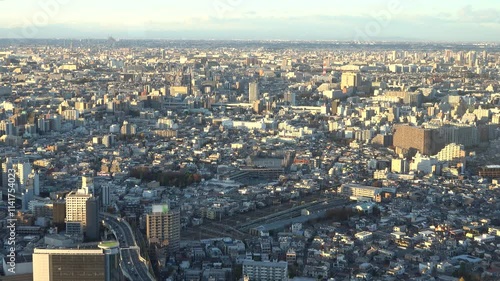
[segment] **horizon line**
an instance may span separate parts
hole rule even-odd
[[[107,41],[111,39],[116,40],[116,42],[123,41],[228,41],[263,42],[319,42],[317,43],[326,42],[347,43],[359,45],[370,45],[384,43],[428,43],[451,44],[471,44],[475,45],[490,44],[500,44],[500,40],[496,41],[466,41],[468,40],[460,41],[461,40],[453,41],[447,40],[447,41],[415,39],[375,39],[371,41],[361,41],[342,39],[252,39],[234,38],[230,39],[212,38],[116,38],[111,35],[106,38],[98,37],[68,38],[60,37],[27,38],[18,37],[14,38],[4,38],[0,37],[0,41],[10,40],[19,41],[26,40],[30,41],[41,40],[71,40],[80,41],[84,40],[101,41]]]

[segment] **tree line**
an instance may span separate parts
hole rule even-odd
[[[131,169],[129,173],[130,176],[140,179],[144,182],[158,181],[161,186],[174,186],[182,188],[186,187],[194,183],[199,183],[202,179],[201,175],[196,173],[192,173],[186,170],[172,171],[153,170],[149,167],[143,166],[138,166]]]

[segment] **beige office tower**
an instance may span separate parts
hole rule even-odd
[[[136,133],[137,128],[135,124],[132,124],[127,121],[124,121],[122,126],[120,129],[121,134],[124,135],[130,136],[131,135],[135,135]]]
[[[99,243],[98,248],[88,249],[34,249],[33,258],[33,281],[119,281],[124,280],[119,264],[120,263],[119,246],[116,241]]]
[[[77,191],[73,191],[69,193],[66,197],[66,233],[70,235],[82,235],[85,231],[87,226],[89,210],[88,209],[89,205],[88,203],[92,196],[85,187]]]
[[[31,164],[27,161],[26,161],[18,164],[17,171],[18,171],[19,183],[24,186],[26,183],[32,170]]]
[[[341,81],[341,86],[342,90],[344,88],[356,87],[359,86],[359,85],[361,81],[361,77],[359,73],[346,72],[342,74]]]
[[[168,204],[152,205],[152,213],[147,214],[146,221],[148,242],[151,244],[155,244],[161,247],[165,247],[168,253],[172,253],[178,250],[180,246],[180,214],[179,210],[171,210]]]
[[[92,176],[90,175],[83,175],[82,178],[82,189],[86,189],[87,191],[87,193],[92,194],[94,193],[94,180]]]

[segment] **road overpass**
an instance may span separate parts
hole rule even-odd
[[[105,227],[112,231],[120,245],[121,267],[124,274],[129,280],[136,281],[149,281],[156,280],[154,276],[150,273],[145,259],[140,256],[140,249],[138,246],[132,230],[129,224],[123,219],[117,216],[104,212],[100,212],[100,218],[102,220]]]

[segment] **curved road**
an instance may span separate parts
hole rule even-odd
[[[105,226],[111,230],[112,230],[120,244],[120,252],[122,261],[121,266],[122,270],[127,278],[136,281],[149,281],[156,280],[149,272],[148,267],[144,259],[140,255],[140,248],[138,247],[130,225],[124,220],[112,214],[101,212],[100,217],[103,221]]]

